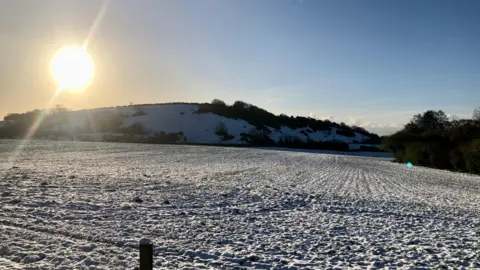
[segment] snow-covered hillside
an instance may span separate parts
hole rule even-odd
[[[22,149],[16,147],[19,141],[0,141],[0,269],[133,269],[138,266],[138,241],[146,236],[155,244],[154,269],[480,269],[480,177],[476,176],[397,164],[384,159],[240,148],[194,146],[34,141]]]
[[[67,120],[55,126],[55,130],[62,131],[74,134],[83,128],[88,123],[96,120],[97,115],[119,114],[123,116],[123,126],[127,127],[137,124],[141,124],[146,129],[147,133],[145,136],[149,136],[153,133],[159,132],[174,133],[182,132],[186,138],[188,143],[201,143],[210,144],[214,143],[229,144],[240,144],[245,143],[241,138],[241,133],[248,133],[257,129],[245,120],[239,119],[232,119],[211,113],[207,113],[197,114],[199,105],[191,104],[168,104],[164,105],[150,105],[139,107],[122,107],[66,112]],[[360,147],[358,143],[369,139],[368,137],[358,133],[353,137],[348,137],[337,134],[338,128],[333,127],[329,130],[321,131],[313,131],[305,126],[305,128],[293,129],[284,126],[279,129],[269,128],[271,132],[270,136],[276,143],[280,138],[291,137],[295,137],[305,141],[309,138],[314,141],[337,141],[349,144],[356,143],[356,149]],[[223,140],[215,133],[219,125],[223,125],[229,135],[234,137],[229,140]]]

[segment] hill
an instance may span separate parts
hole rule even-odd
[[[76,111],[72,111],[59,107],[48,112],[37,110],[22,114],[10,114],[5,117],[5,121],[0,125],[0,137],[7,138],[23,137],[38,118],[43,120],[37,131],[35,136],[40,138],[106,141],[141,142],[152,143],[175,143],[272,146],[318,149],[341,150],[369,150],[376,149],[375,145],[380,143],[380,137],[359,127],[350,127],[346,125],[304,117],[297,117],[282,115],[276,115],[250,104],[238,100],[231,107],[219,100],[215,100],[211,103],[186,103],[148,104],[124,106]]]

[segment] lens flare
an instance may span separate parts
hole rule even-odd
[[[60,93],[65,90],[79,90],[88,86],[93,78],[94,70],[94,64],[93,60],[87,51],[87,47],[92,40],[105,14],[111,0],[104,0],[103,4],[92,25],[89,33],[81,47],[66,47],[61,49],[54,57],[51,62],[50,70],[57,83],[57,90],[51,98],[46,107],[47,108],[51,107]],[[17,158],[23,151],[42,123],[46,113],[42,113],[35,122],[29,129],[25,137],[16,147],[14,154],[8,158],[7,166],[12,167]]]

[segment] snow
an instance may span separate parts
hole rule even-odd
[[[16,263],[6,259],[0,257],[0,269],[21,269],[21,267]]]
[[[145,237],[154,243],[154,265],[156,269],[230,269],[235,267],[249,269],[359,269],[388,267],[392,269],[479,269],[480,223],[480,177],[394,163],[388,159],[260,149],[192,146],[39,141],[31,141],[18,156],[13,154],[19,141],[0,141],[0,269],[132,269],[138,266],[138,242]],[[13,156],[17,156],[14,164],[6,162]]]
[[[123,126],[127,127],[136,123],[141,123],[151,133],[156,132],[177,133],[182,131],[187,138],[188,143],[223,144],[242,144],[240,133],[247,133],[256,128],[244,120],[240,119],[231,119],[211,113],[197,114],[199,105],[193,104],[162,104],[160,105],[149,105],[138,107],[127,107],[105,108],[89,110],[75,111],[66,113],[68,123],[57,126],[56,129],[72,133],[78,132],[86,123],[91,122],[95,113],[115,113],[129,116],[123,120]],[[269,127],[272,132],[271,138],[277,141],[283,136],[295,136],[305,141],[309,138],[316,141],[330,141],[335,140],[351,144],[355,141],[361,142],[369,138],[356,132],[356,137],[345,137],[336,133],[337,129],[335,127],[325,131],[308,132],[308,128],[291,129],[283,125],[279,130]],[[221,141],[219,137],[215,133],[218,123],[222,123],[227,127],[228,133],[235,137],[229,141]],[[146,115],[132,116],[138,110],[142,110]],[[307,132],[308,137],[301,133],[302,131]]]
[[[221,143],[220,139],[215,133],[217,125],[221,122],[227,127],[229,135],[230,134],[236,137],[227,143],[237,144],[241,144],[240,133],[249,131],[254,127],[246,121],[226,118],[221,116],[210,113],[202,114],[192,114],[198,110],[198,105],[179,105],[176,104],[172,105],[150,106],[142,108],[145,111],[146,115],[129,118],[125,120],[125,127],[135,123],[141,123],[150,130],[156,132],[163,131],[168,133],[181,131],[186,135],[188,142],[195,143]]]

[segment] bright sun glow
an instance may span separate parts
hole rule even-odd
[[[65,47],[60,49],[53,58],[51,64],[51,72],[58,85],[59,89],[64,90],[71,90],[78,91],[82,90],[88,86],[93,78],[94,74],[94,63],[92,58],[88,52],[84,49],[79,47]]]

